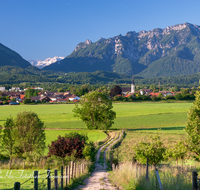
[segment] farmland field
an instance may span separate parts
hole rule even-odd
[[[114,122],[115,122],[112,128],[120,129],[123,128],[131,129],[140,128],[152,128],[175,127],[180,127],[181,130],[187,121],[187,115],[189,108],[194,104],[190,103],[152,103],[117,103],[113,104],[113,108],[117,115],[117,117]],[[4,123],[8,117],[16,117],[17,113],[21,111],[32,111],[36,112],[41,120],[44,121],[46,128],[72,129],[85,129],[85,126],[83,122],[77,118],[73,116],[74,114],[72,111],[74,107],[74,104],[61,104],[59,105],[31,105],[9,106],[0,106],[0,126]]]
[[[139,130],[131,131],[133,130],[129,130],[125,131],[126,135],[120,146],[116,149],[115,148],[114,157],[118,157],[119,161],[121,162],[132,161],[132,159],[134,155],[133,146],[140,142],[140,141],[147,142],[151,134],[153,136],[158,134],[163,142],[165,146],[173,145],[175,143],[180,140],[184,140],[186,139],[186,135],[182,133],[174,133],[174,131],[166,130],[147,130],[149,131],[143,130]]]
[[[112,128],[119,129],[123,128],[127,129],[125,138],[122,142],[119,148],[115,149],[114,156],[119,158],[119,161],[128,161],[132,160],[133,154],[133,145],[142,140],[147,140],[150,134],[160,133],[165,143],[173,143],[180,139],[184,140],[185,136],[183,129],[187,121],[187,115],[189,108],[194,104],[190,103],[113,103],[113,108],[117,115],[117,117],[114,121],[115,123]],[[72,111],[75,105],[71,104],[62,104],[58,105],[31,105],[9,106],[0,106],[0,125],[3,125],[6,120],[6,118],[11,117],[15,118],[18,112],[25,111],[32,111],[36,112],[41,120],[44,121],[46,128],[46,146],[54,140],[56,140],[59,135],[63,136],[67,133],[74,131],[88,134],[89,140],[94,141],[102,140],[106,138],[106,134],[101,131],[95,131],[87,130],[82,121],[74,117]],[[19,179],[19,170],[12,170],[14,179],[9,179],[9,185],[6,185],[5,180],[2,176],[6,176],[7,170],[0,170],[0,183],[0,187],[11,188],[16,180],[20,180],[21,183],[27,180],[24,178]],[[25,174],[29,176],[33,173],[33,170],[25,170]],[[33,186],[31,180],[26,184],[28,188]],[[44,154],[48,154],[48,148],[47,147]],[[42,184],[43,179],[40,179],[40,184]],[[45,171],[41,169],[41,173]],[[25,184],[24,187],[26,189]]]

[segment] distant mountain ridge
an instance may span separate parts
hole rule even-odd
[[[65,58],[65,57],[54,56],[53,58],[49,58],[51,57],[44,59],[46,60],[41,60],[35,59],[37,60],[33,59],[27,61],[30,62],[32,66],[36,66],[37,68],[42,69],[44,67],[56,62],[58,62]]]
[[[121,74],[136,75],[147,78],[153,77],[166,76],[188,75],[189,74],[200,72],[200,27],[196,25],[188,23],[184,23],[168,27],[164,29],[157,28],[151,31],[129,32],[125,36],[119,35],[109,39],[100,38],[96,43],[89,40],[78,44],[72,53],[64,59],[43,68],[43,69],[48,70],[71,72],[93,72],[97,70],[100,70],[116,72]]]
[[[4,66],[8,65],[13,66],[18,66],[22,68],[26,68],[30,66],[31,66],[31,64],[20,56],[19,54],[7,47],[0,43],[0,66]]]

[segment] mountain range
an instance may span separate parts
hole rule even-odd
[[[200,26],[188,23],[184,23],[168,27],[164,29],[157,28],[151,31],[129,32],[123,36],[119,35],[108,39],[101,38],[96,42],[92,42],[90,39],[78,44],[73,52],[66,57],[60,57],[48,58],[44,61],[36,60],[29,60],[31,64],[20,56],[19,54],[0,43],[0,77],[0,84],[19,82],[21,81],[25,82],[28,81],[32,82],[36,81],[41,82],[66,82],[70,83],[74,81],[78,83],[88,82],[95,83],[95,81],[104,83],[113,81],[117,82],[117,77],[123,82],[131,81],[130,75],[133,75],[140,80],[144,79],[142,83],[149,82],[146,79],[157,77],[155,81],[160,81],[162,76],[163,81],[169,81],[172,79],[174,84],[177,79],[181,83],[188,84],[193,82],[198,83],[198,79],[200,70]],[[187,77],[187,81],[183,79]],[[39,67],[40,69],[36,68],[35,66]],[[167,77],[172,77],[174,78],[165,78]],[[177,78],[176,76],[181,76]]]
[[[64,59],[43,68],[43,69],[48,70],[71,72],[93,72],[97,70],[100,70],[116,72],[121,74],[136,75],[146,78],[164,76],[169,76],[186,75],[199,72],[200,70],[200,27],[196,25],[188,23],[184,23],[168,27],[164,29],[157,28],[150,31],[141,31],[137,33],[133,31],[125,34],[124,36],[120,35],[107,39],[101,38],[96,42],[92,42],[91,40],[87,40],[83,43],[79,43],[71,54]]]
[[[52,58],[49,58],[51,57],[44,59],[46,60],[41,60],[35,59],[37,60],[31,59],[33,60],[28,60],[28,62],[30,62],[32,66],[36,66],[37,68],[42,69],[44,67],[56,62],[58,62],[65,58],[66,57],[62,57],[56,56]]]
[[[11,66],[18,66],[22,68],[26,68],[30,66],[31,66],[31,64],[20,56],[19,54],[7,47],[0,43],[0,66],[4,66],[8,65]]]

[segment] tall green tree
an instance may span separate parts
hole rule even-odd
[[[196,160],[200,161],[200,93],[198,90],[195,95],[195,99],[193,107],[191,107],[188,113],[188,120],[187,124],[185,128],[185,130],[187,134],[187,144],[190,151],[193,152],[193,155]]]
[[[38,90],[33,89],[29,88],[25,91],[25,97],[29,99],[30,97],[34,96],[38,96]]]
[[[72,111],[75,112],[75,116],[80,117],[80,118],[86,125],[88,129],[101,129],[106,130],[110,128],[114,122],[113,121],[116,117],[116,113],[112,110],[113,106],[112,107],[112,102],[104,93],[96,91],[93,91],[93,92],[85,94],[83,98],[81,98],[80,104],[81,108],[77,105],[76,105],[74,110]]]
[[[28,112],[24,111],[17,114],[17,116],[14,122],[15,122],[15,127],[14,131],[15,137],[15,150],[18,155],[22,155],[25,153],[37,152],[41,152],[44,150],[45,146],[45,137],[44,124],[39,118],[37,114],[33,112]]]
[[[13,118],[7,118],[6,122],[5,122],[3,131],[2,140],[2,144],[4,152],[5,152],[10,156],[8,157],[12,157],[14,151],[15,137],[14,130],[15,126],[14,128],[14,123]]]

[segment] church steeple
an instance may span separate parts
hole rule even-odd
[[[132,84],[136,84],[134,82],[134,76],[132,76]]]
[[[132,75],[132,80],[131,89],[131,93],[135,93],[135,88],[134,77]]]

